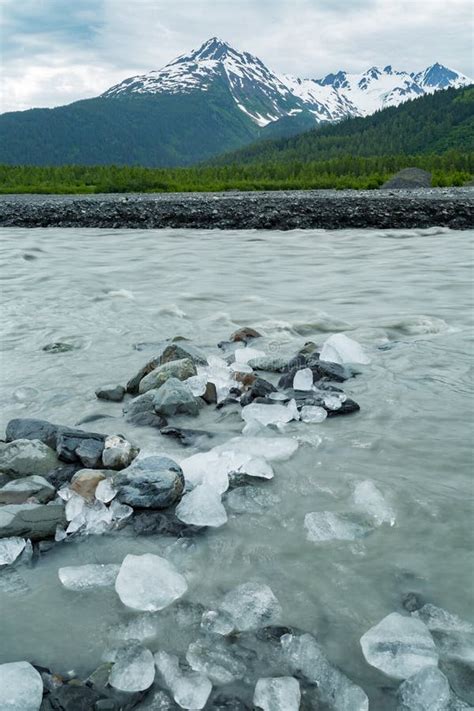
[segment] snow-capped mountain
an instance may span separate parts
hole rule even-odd
[[[286,116],[302,113],[312,114],[316,122],[333,122],[349,116],[364,116],[390,106],[396,106],[405,101],[449,87],[458,88],[472,83],[471,79],[437,63],[418,73],[410,73],[395,70],[389,65],[383,68],[373,67],[361,74],[340,71],[320,79],[301,79],[288,75],[278,75],[266,67],[259,58],[246,52],[239,52],[227,43],[214,37],[197,49],[174,60],[161,69],[144,75],[132,77],[109,89],[101,96],[110,98],[140,94],[185,94],[208,91],[218,84],[228,89],[237,107],[261,128]]]

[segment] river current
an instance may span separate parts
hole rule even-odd
[[[269,585],[283,607],[282,622],[315,634],[329,658],[368,693],[373,709],[392,709],[379,675],[363,660],[359,637],[392,611],[402,611],[402,597],[409,592],[472,621],[473,566],[472,443],[473,407],[471,394],[473,317],[472,262],[474,231],[429,230],[264,232],[237,231],[1,229],[1,431],[12,417],[33,417],[73,426],[90,415],[108,415],[84,427],[100,432],[124,434],[148,452],[165,452],[178,460],[195,452],[153,430],[124,423],[120,404],[97,401],[93,391],[105,382],[124,383],[153,355],[157,343],[177,335],[187,337],[207,353],[220,354],[217,345],[241,325],[253,326],[265,335],[258,347],[268,354],[291,357],[309,339],[320,344],[332,333],[342,331],[363,345],[371,360],[343,389],[360,404],[361,412],[315,424],[289,423],[284,435],[298,438],[301,447],[289,461],[274,464],[275,479],[254,484],[272,495],[259,513],[229,513],[228,524],[194,539],[135,537],[130,533],[87,537],[57,546],[21,573],[26,587],[16,595],[0,590],[0,663],[24,659],[61,671],[92,672],[109,644],[110,630],[130,617],[112,590],[79,595],[63,589],[56,574],[59,567],[87,563],[120,563],[127,553],[155,552],[169,558],[188,577],[188,599],[209,606],[235,585],[252,579]],[[395,511],[395,525],[382,525],[364,539],[316,544],[307,540],[303,517],[312,511],[350,512],[355,484],[371,479]],[[243,421],[236,415],[208,408],[197,424],[189,419],[181,421],[214,434],[213,446],[241,433]],[[185,625],[168,624],[164,610],[162,631],[151,647],[183,654],[192,638]],[[45,352],[44,345],[65,341],[76,348],[66,353]]]

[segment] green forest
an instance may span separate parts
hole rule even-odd
[[[403,167],[418,167],[432,172],[432,186],[461,186],[472,180],[474,173],[474,87],[465,89],[444,91],[409,102],[397,108],[390,108],[365,118],[349,119],[338,124],[310,130],[292,138],[258,142],[247,148],[222,156],[210,163],[189,167],[167,168],[147,168],[139,166],[107,165],[91,166],[77,165],[55,166],[0,166],[0,193],[68,193],[145,192],[305,189],[376,189]]]

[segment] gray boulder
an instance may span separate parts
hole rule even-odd
[[[98,388],[95,392],[96,397],[99,399],[116,402],[119,402],[123,400],[125,393],[125,388],[121,385],[117,385],[113,386],[106,386]]]
[[[407,168],[400,171],[381,186],[381,189],[407,189],[430,188],[432,179],[431,173],[417,168]]]
[[[118,490],[117,498],[120,502],[134,507],[160,509],[166,508],[177,502],[180,498],[184,489],[184,477],[180,466],[168,457],[162,456],[150,456],[133,462],[127,469],[114,476],[113,483]]]
[[[41,441],[27,438],[5,443],[0,442],[0,471],[8,474],[16,478],[33,475],[41,475],[46,474],[58,466],[59,462],[56,453],[48,446]]]
[[[196,365],[207,365],[207,359],[204,353],[191,344],[181,340],[182,341],[172,343],[165,348],[161,356],[160,362],[162,364],[182,359],[189,359]]]
[[[185,381],[189,377],[196,375],[196,368],[192,360],[188,358],[184,358],[165,363],[157,367],[142,379],[139,385],[139,391],[141,395],[152,389],[156,389],[163,385],[169,378],[174,377],[181,381]]]
[[[25,503],[29,498],[34,497],[39,503],[46,503],[54,498],[57,489],[41,476],[33,475],[34,476],[25,477],[11,481],[4,485],[0,490],[0,504],[18,504]]]
[[[6,430],[6,441],[9,442],[20,439],[39,440],[53,449],[56,449],[57,431],[57,426],[44,420],[29,418],[14,418],[8,424]]]
[[[153,408],[156,413],[165,416],[171,416],[180,414],[196,416],[199,412],[199,406],[198,402],[187,385],[176,378],[170,378],[157,390],[153,392]]]
[[[28,538],[32,540],[40,540],[54,535],[57,525],[65,525],[65,514],[63,505],[59,504],[25,504],[15,505],[7,505],[0,507],[0,538],[6,537],[17,536]]]
[[[127,403],[123,409],[125,420],[133,424],[141,426],[150,426],[160,428],[166,426],[167,422],[165,418],[161,415],[156,413],[154,409],[154,391],[148,391],[148,392],[135,398]]]

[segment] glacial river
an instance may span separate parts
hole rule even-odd
[[[343,389],[361,405],[360,413],[329,419],[320,424],[288,423],[284,436],[297,438],[301,446],[289,461],[274,463],[275,479],[254,483],[264,493],[257,513],[228,511],[228,523],[195,538],[135,537],[129,528],[115,535],[91,536],[60,544],[20,571],[22,582],[16,592],[0,589],[0,663],[26,659],[61,672],[73,669],[83,677],[98,665],[116,627],[131,617],[113,591],[76,594],[62,588],[56,572],[62,566],[89,563],[120,563],[127,553],[156,552],[170,559],[189,581],[186,599],[212,609],[223,593],[242,582],[256,581],[268,584],[282,605],[282,624],[314,633],[331,661],[368,693],[373,710],[395,708],[390,683],[364,661],[359,644],[360,636],[391,612],[403,612],[402,599],[410,592],[468,620],[472,618],[473,570],[472,440],[473,408],[471,399],[473,315],[472,261],[474,233],[434,229],[415,231],[264,232],[19,229],[1,229],[1,431],[12,417],[33,417],[73,426],[91,415],[105,415],[84,428],[125,435],[148,452],[164,452],[179,460],[206,446],[188,449],[154,429],[131,426],[122,419],[122,404],[97,401],[93,391],[106,382],[124,383],[153,355],[157,343],[177,335],[187,337],[207,353],[221,354],[216,345],[241,325],[252,325],[265,335],[256,346],[271,355],[290,357],[309,339],[320,345],[331,333],[342,331],[363,345],[371,360]],[[355,541],[309,542],[304,524],[305,514],[317,511],[352,512],[354,486],[371,479],[395,512],[395,523],[378,526],[371,535]],[[207,408],[196,421],[181,421],[214,434],[211,447],[239,434],[244,424],[237,412]],[[149,645],[184,655],[196,629],[163,610],[161,631]],[[76,347],[67,353],[44,352],[44,345],[63,341]]]

